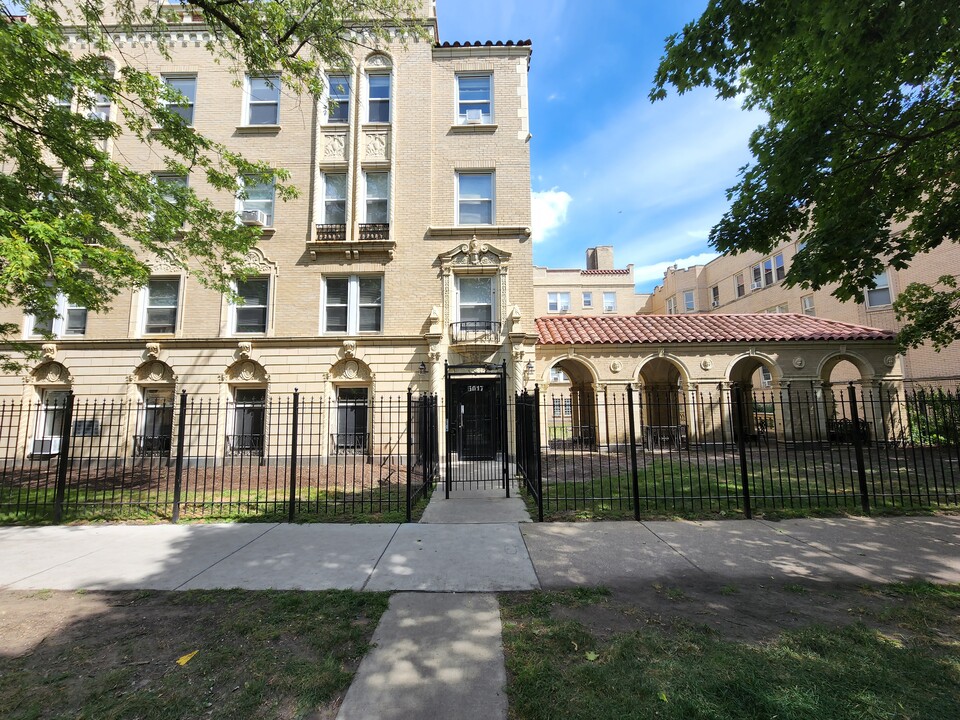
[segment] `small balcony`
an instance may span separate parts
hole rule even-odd
[[[497,347],[502,343],[501,329],[501,323],[490,321],[474,321],[455,322],[450,325],[450,340],[453,347],[471,348]]]
[[[359,225],[359,239],[361,242],[366,241],[385,241],[389,240],[390,231],[390,227],[389,223],[365,223]]]
[[[390,223],[366,223],[359,225],[359,231],[356,238],[348,239],[347,224],[317,224],[314,238],[307,241],[307,249],[314,260],[319,259],[321,256],[335,254],[355,261],[362,256],[377,256],[393,259],[396,242],[390,239]]]
[[[346,240],[346,224],[318,224],[316,238],[317,242],[341,242]]]

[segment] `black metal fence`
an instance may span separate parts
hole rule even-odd
[[[808,513],[821,511],[864,512],[957,506],[960,498],[960,398],[953,390],[853,385],[751,390],[734,385],[703,391],[650,387],[595,393],[588,391],[523,394],[516,399],[516,471],[542,519],[578,516],[608,517],[705,516]]]
[[[181,395],[173,402],[135,403],[78,399],[63,392],[40,404],[0,402],[0,522],[45,521],[59,522],[80,518],[138,518],[254,517],[291,520],[330,517],[410,520],[413,508],[428,495],[439,473],[437,398],[431,395],[386,397],[349,402],[308,399],[297,392],[290,396],[247,402],[224,402]]]

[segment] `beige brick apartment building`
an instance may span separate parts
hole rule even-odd
[[[423,0],[420,18],[433,39],[398,41],[370,50],[357,43],[351,67],[327,69],[328,99],[292,95],[273,77],[235,76],[227,66],[216,64],[204,46],[209,31],[187,12],[182,25],[172,29],[170,61],[163,58],[147,35],[116,34],[116,56],[105,58],[116,69],[131,57],[192,100],[184,110],[197,130],[245,156],[287,169],[301,197],[278,203],[271,186],[248,187],[245,201],[209,189],[200,176],[157,180],[191,184],[200,195],[238,212],[238,222],[262,226],[262,239],[248,259],[260,272],[236,288],[246,302],[238,307],[174,267],[156,261],[147,287],[118,296],[110,312],[98,315],[63,303],[57,320],[44,327],[8,307],[0,319],[21,324],[24,339],[43,343],[44,361],[22,377],[0,375],[0,394],[7,398],[50,404],[71,390],[76,397],[165,404],[183,389],[192,396],[249,404],[295,390],[324,400],[353,402],[408,390],[444,393],[444,365],[505,364],[509,392],[523,382],[536,340],[533,297],[527,76],[531,53],[530,42],[440,43],[433,2]],[[108,148],[138,171],[158,173],[164,166],[156,151],[121,135]],[[81,42],[68,28],[71,43],[81,51]],[[118,109],[97,108],[115,120]]]
[[[536,317],[567,314],[587,316],[621,314],[633,314],[643,307],[648,297],[636,294],[633,267],[632,263],[624,268],[616,268],[614,261],[614,248],[610,246],[597,246],[586,250],[586,268],[562,269],[533,266],[534,308]]]

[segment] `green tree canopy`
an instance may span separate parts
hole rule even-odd
[[[105,151],[105,140],[127,134],[155,148],[170,175],[201,173],[213,188],[237,194],[239,176],[273,177],[280,200],[296,195],[285,170],[249,160],[188,127],[175,109],[182,96],[137,62],[108,68],[104,55],[124,56],[115,43],[116,33],[137,28],[151,33],[165,58],[174,52],[165,42],[165,30],[180,22],[179,6],[135,0],[32,0],[19,7],[2,2],[5,23],[0,24],[0,306],[16,306],[41,318],[54,317],[58,294],[93,311],[104,311],[123,288],[141,286],[150,275],[146,260],[151,254],[193,272],[206,285],[228,292],[230,278],[245,275],[244,257],[260,238],[259,229],[238,225],[233,208],[198,197],[190,188],[156,183],[150,173],[136,172]],[[189,12],[201,15],[213,38],[206,48],[216,60],[238,73],[281,73],[281,84],[290,91],[318,94],[323,90],[323,68],[348,66],[351,44],[372,45],[400,31],[401,38],[424,31],[416,20],[422,4],[417,0],[192,0]],[[11,341],[17,326],[0,327],[0,340]],[[106,118],[97,110],[108,103],[120,110]],[[66,27],[84,44],[68,48]],[[8,354],[0,357],[9,370],[17,367]]]
[[[739,99],[745,108],[761,108],[769,119],[750,136],[754,163],[741,169],[739,182],[727,192],[732,206],[711,233],[710,240],[720,252],[767,251],[790,236],[805,242],[788,273],[786,283],[816,289],[837,282],[834,293],[840,300],[863,299],[863,291],[885,267],[903,268],[917,255],[960,237],[960,3],[952,0],[711,0],[701,17],[667,40],[650,99],[664,98],[669,84],[682,94],[696,87],[713,87],[720,98]],[[901,297],[896,308],[903,318],[923,320],[900,336],[905,344],[918,344],[929,338],[930,314],[939,308],[942,327],[957,303],[924,304],[938,295],[916,290]]]

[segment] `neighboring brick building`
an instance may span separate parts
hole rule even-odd
[[[588,316],[599,315],[633,314],[646,303],[648,296],[636,294],[632,263],[624,268],[616,268],[614,262],[614,248],[610,246],[597,246],[586,250],[586,269],[558,269],[537,266],[533,267],[534,308],[536,317],[567,314]]]
[[[782,281],[798,249],[795,241],[788,241],[778,246],[774,252],[767,255],[751,252],[733,256],[722,256],[706,264],[685,268],[671,267],[639,312],[646,314],[725,313],[797,313],[890,330],[898,330],[901,324],[896,320],[892,305],[894,298],[911,282],[933,283],[943,274],[960,275],[960,247],[948,242],[929,253],[917,256],[905,271],[888,268],[878,279],[877,289],[867,291],[864,303],[841,302],[831,295],[833,285],[816,291],[785,287]],[[960,378],[960,346],[955,345],[939,353],[928,347],[907,351],[902,363],[905,379],[923,382],[942,382]]]

